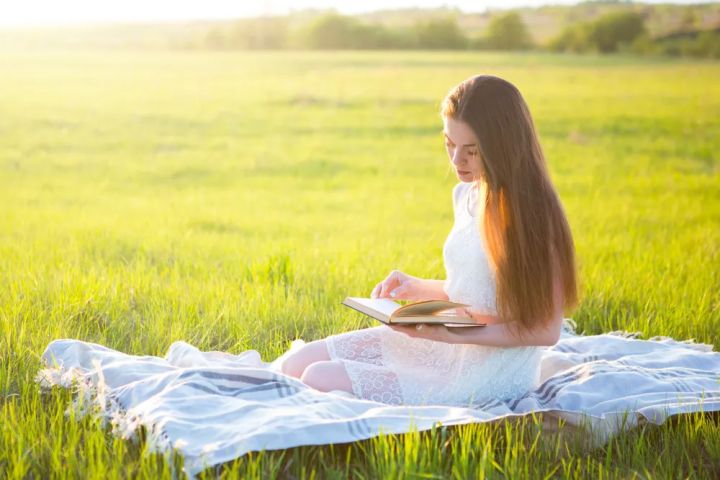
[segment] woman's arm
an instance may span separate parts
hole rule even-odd
[[[445,280],[427,279],[420,279],[421,283],[420,288],[424,294],[425,298],[432,300],[449,300],[448,296],[444,290]]]
[[[516,321],[503,322],[496,316],[478,314],[469,309],[465,309],[470,315],[480,323],[486,323],[485,327],[448,327],[452,343],[463,343],[503,347],[524,346],[551,346],[558,342],[562,330],[564,297],[560,276],[556,276],[553,280],[553,299],[554,311],[551,319],[534,322],[537,326],[531,329],[525,328]],[[522,329],[523,336],[514,335],[512,330]]]
[[[528,329],[515,320],[503,321],[496,316],[483,314],[464,307],[457,309],[465,312],[479,323],[485,323],[484,327],[449,327],[443,324],[429,325],[423,325],[421,329],[417,330],[415,325],[390,325],[391,328],[410,336],[449,343],[460,343],[498,347],[549,346],[555,345],[560,338],[562,327],[565,302],[560,274],[556,273],[553,277],[553,309],[552,318],[534,322],[535,326]],[[435,286],[442,285],[441,280],[434,280]],[[555,272],[560,272],[559,268],[555,268]],[[522,337],[516,333],[523,333]],[[522,328],[522,332],[517,331]]]
[[[563,310],[564,302],[562,288],[559,279],[555,279],[553,289],[554,312],[551,319],[536,322],[537,327],[530,329],[525,328],[516,321],[508,321],[502,322],[497,316],[483,315],[469,311],[472,317],[480,323],[485,323],[487,326],[477,327],[448,327],[442,324],[425,324],[418,330],[415,325],[390,325],[389,327],[413,337],[423,338],[455,344],[472,344],[501,347],[542,346],[550,346],[555,344],[560,337],[563,318]],[[519,329],[523,329],[523,332],[515,332]]]
[[[489,324],[484,327],[447,327],[450,332],[451,343],[462,344],[472,344],[502,347],[537,346],[552,346],[559,340],[562,322],[562,315],[545,328],[537,328],[530,330],[525,329],[521,338],[510,330],[520,328],[516,322]]]
[[[557,321],[553,321],[547,328],[538,328],[531,330],[525,330],[523,336],[516,335],[510,328],[517,328],[517,322],[512,322],[492,324],[482,327],[449,327],[443,324],[424,324],[421,329],[417,329],[417,324],[392,324],[387,326],[392,329],[404,333],[412,337],[421,338],[455,344],[473,344],[500,347],[545,346],[555,345],[560,336],[562,321],[562,315]]]

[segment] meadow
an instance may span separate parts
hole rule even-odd
[[[456,52],[303,52],[5,51],[0,54],[0,478],[171,478],[171,459],[145,454],[145,445],[118,440],[89,418],[77,422],[63,415],[71,399],[64,389],[43,395],[34,380],[43,350],[53,338],[79,338],[133,354],[162,355],[173,341],[184,340],[204,350],[258,350],[265,361],[279,356],[295,337],[310,341],[335,333],[374,325],[371,320],[341,305],[345,295],[364,296],[393,268],[426,278],[445,278],[441,247],[452,225],[451,189],[457,181],[443,148],[439,103],[449,88],[472,74],[489,73],[511,80],[525,96],[576,241],[581,295],[579,307],[568,314],[584,335],[621,330],[707,342],[720,350],[720,68],[717,62],[650,58]],[[581,478],[716,478],[720,476],[720,427],[716,416],[696,414],[622,433],[603,448],[588,448],[578,435],[549,434],[531,417],[517,423],[470,425],[379,437],[356,443],[253,453],[205,473],[203,477],[362,478],[576,477]]]

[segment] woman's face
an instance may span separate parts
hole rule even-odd
[[[459,180],[465,182],[471,182],[480,179],[480,161],[478,145],[478,140],[471,128],[464,122],[449,118],[444,118],[444,132],[446,150]]]

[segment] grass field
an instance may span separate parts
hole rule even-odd
[[[450,87],[472,74],[491,73],[512,81],[523,93],[533,114],[551,171],[575,234],[582,302],[570,315],[586,335],[620,329],[720,345],[720,78],[718,62],[536,54],[480,54],[463,52],[111,53],[2,51],[0,59],[0,477],[170,478],[169,461],[108,434],[89,418],[77,423],[63,416],[70,397],[64,390],[41,396],[33,378],[40,367],[39,356],[50,341],[63,336],[97,342],[133,354],[163,355],[173,340],[184,340],[204,350],[258,350],[265,361],[277,357],[295,337],[310,341],[334,333],[373,325],[370,320],[339,304],[346,295],[363,296],[394,267],[425,278],[444,278],[441,246],[452,225],[451,189],[456,182],[443,147],[438,103]],[[714,478],[720,477],[720,427],[716,418],[695,415],[621,434],[603,449],[589,449],[574,435],[545,436],[531,419],[516,424],[474,425],[379,437],[358,443],[253,453],[205,475],[280,476],[290,478],[468,478],[473,477]]]

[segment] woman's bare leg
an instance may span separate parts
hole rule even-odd
[[[329,354],[324,339],[319,339],[305,344],[301,349],[285,358],[281,365],[281,371],[286,374],[298,378],[300,378],[308,366],[313,363],[323,361],[330,360]]]
[[[343,390],[352,394],[353,393],[352,385],[343,363],[337,360],[335,361],[321,361],[313,363],[306,368],[300,379],[306,384],[318,390],[326,392],[334,390]]]

